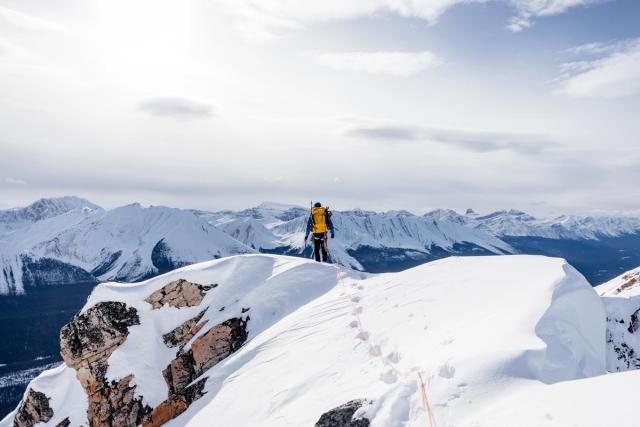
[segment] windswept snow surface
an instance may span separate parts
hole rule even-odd
[[[167,389],[161,373],[176,353],[163,345],[161,336],[208,306],[209,326],[241,314],[247,307],[249,340],[242,348],[207,372],[206,394],[168,426],[210,426],[213,419],[218,426],[312,426],[325,411],[357,398],[373,401],[360,411],[375,426],[428,426],[417,374],[423,376],[436,425],[461,427],[566,426],[608,426],[631,427],[637,425],[634,394],[629,392],[639,377],[637,372],[606,375],[605,312],[599,296],[580,274],[561,259],[532,256],[446,258],[400,273],[371,275],[284,256],[244,255],[193,265],[138,284],[103,284],[96,287],[84,310],[103,300],[121,301],[137,309],[142,324],[130,327],[127,341],[110,356],[108,376],[114,380],[133,372],[138,391],[152,407],[166,397]],[[155,311],[143,299],[167,283],[178,278],[220,285],[208,292],[200,306],[178,309],[167,306]],[[75,390],[69,367],[43,373],[32,385],[52,398],[52,406],[77,420],[82,417],[83,406],[61,389]],[[42,382],[47,377],[60,376],[60,381]],[[7,417],[0,427],[12,425]]]

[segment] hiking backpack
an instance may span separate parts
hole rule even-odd
[[[328,230],[328,225],[329,219],[331,215],[331,211],[327,208],[323,207],[313,207],[311,210],[312,230],[310,230],[314,233],[326,233]]]

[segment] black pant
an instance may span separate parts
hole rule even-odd
[[[323,233],[313,233],[313,238],[312,236],[313,241],[314,249],[315,260],[320,262],[320,257],[322,253],[322,262],[327,262],[328,259],[327,246],[326,242],[327,238],[327,232]]]

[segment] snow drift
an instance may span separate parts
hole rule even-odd
[[[97,286],[79,317],[87,316],[103,303],[122,304],[137,315],[106,359],[105,383],[116,384],[125,378],[133,400],[140,402],[146,425],[159,425],[174,416],[166,425],[207,426],[211,424],[242,426],[313,426],[326,412],[352,401],[359,401],[354,417],[370,420],[370,426],[425,426],[430,413],[440,426],[529,426],[578,424],[582,426],[634,426],[629,411],[601,411],[601,405],[574,405],[574,399],[613,405],[631,399],[618,392],[608,398],[602,389],[622,385],[626,374],[632,382],[637,372],[606,376],[606,317],[602,302],[586,280],[563,260],[534,256],[448,258],[395,274],[370,275],[285,256],[245,255],[192,265],[135,285],[110,283]],[[200,386],[179,412],[171,404],[171,383],[176,379],[176,361],[190,352],[194,356],[216,325],[225,325],[231,319],[241,319],[246,328],[242,346],[227,353],[198,376],[189,377],[188,387]],[[47,396],[53,413],[42,425],[54,426],[68,418],[71,425],[87,424],[87,409],[92,407],[75,370],[65,365],[39,375],[28,388]],[[24,407],[25,402],[0,423],[0,427],[9,426]],[[424,379],[431,410],[423,406],[420,377]],[[172,347],[175,341],[183,341],[180,348]]]

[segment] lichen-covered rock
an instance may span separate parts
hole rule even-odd
[[[136,426],[140,424],[143,418],[151,409],[142,405],[142,397],[135,398],[135,386],[130,385],[133,374],[117,381],[107,381],[106,376],[108,365],[108,359],[115,349],[125,341],[129,333],[129,327],[140,323],[136,308],[127,308],[126,304],[119,302],[101,302],[76,317],[68,324],[63,327],[60,334],[61,342],[61,354],[66,364],[76,370],[76,376],[88,395],[88,410],[87,414],[89,425],[93,427],[115,427]]]
[[[370,425],[370,421],[366,418],[353,419],[355,412],[363,406],[367,402],[364,400],[353,400],[345,404],[335,408],[323,414],[315,425],[315,427],[367,427]]]
[[[91,362],[99,360],[106,360],[113,351],[126,340],[130,326],[139,324],[139,319],[135,308],[127,308],[123,302],[100,302],[82,314],[78,315],[69,323],[62,328],[60,334],[61,354],[65,362],[69,366],[76,368],[84,361]]]
[[[178,355],[162,373],[170,391],[170,395],[180,392],[196,378],[241,347],[247,339],[247,323],[249,319],[232,318],[213,327],[193,341],[189,350]]]
[[[207,322],[198,323],[205,313],[206,309],[202,311],[195,317],[186,321],[167,334],[163,334],[163,341],[167,347],[172,348],[180,346],[181,348],[198,333]]]
[[[217,286],[217,284],[209,285],[204,285],[193,283],[183,279],[179,279],[169,283],[162,288],[152,293],[145,301],[152,305],[154,309],[158,309],[162,307],[166,304],[177,308],[186,307],[190,307],[199,305],[205,296],[207,291]]]
[[[44,393],[29,389],[27,395],[20,406],[14,418],[14,427],[31,427],[37,423],[49,421],[53,416],[55,414],[49,405],[49,398]]]
[[[186,411],[189,406],[205,394],[204,389],[207,378],[203,378],[180,392],[175,394],[170,398],[154,408],[145,418],[142,423],[144,427],[158,427]]]
[[[151,408],[143,406],[142,399],[135,397],[135,386],[129,385],[134,375],[130,375],[120,380],[109,383],[103,382],[103,387],[91,394],[89,398],[89,406],[88,413],[89,421],[91,426],[110,427],[134,427],[139,425],[142,421],[144,416],[151,411]]]

